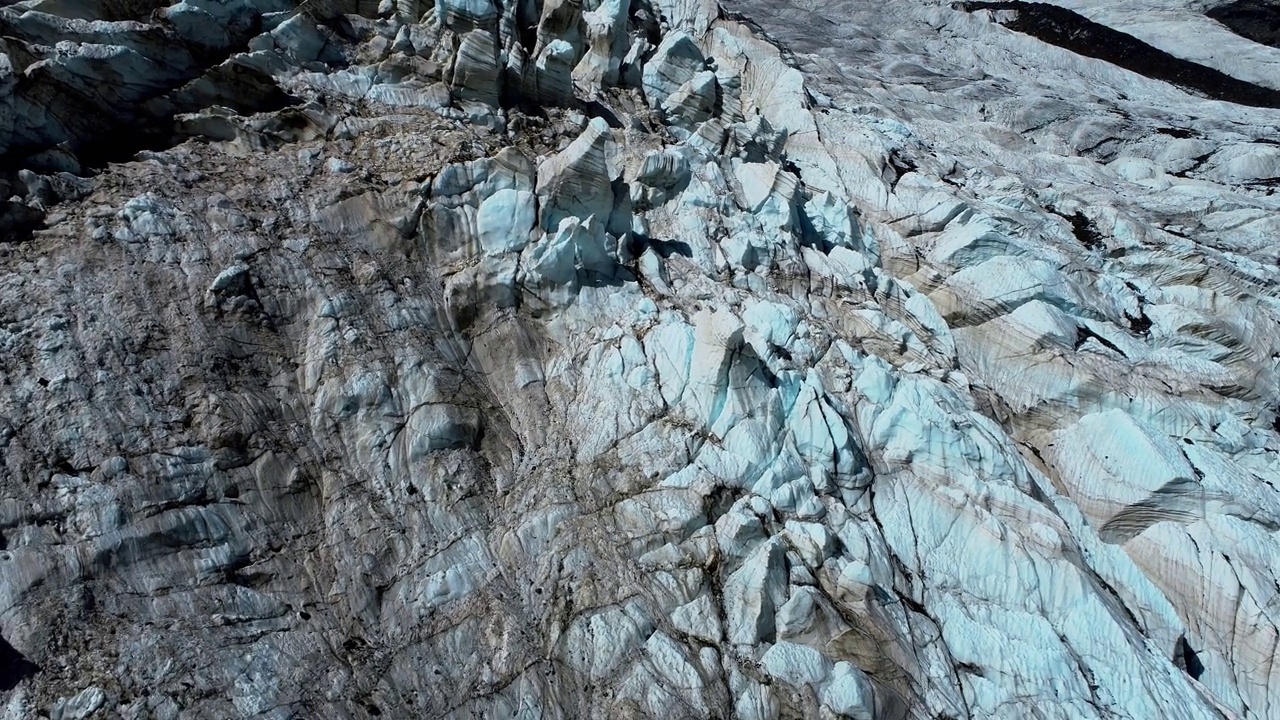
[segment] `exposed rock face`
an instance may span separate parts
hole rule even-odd
[[[830,2],[786,11],[744,2],[751,26],[706,2],[495,3],[490,0],[116,3],[32,0],[0,8],[4,203],[0,217],[0,718],[449,717],[1270,718],[1280,711],[1274,652],[1280,632],[1277,233],[1280,112],[1207,100],[1019,33],[1008,8]]]

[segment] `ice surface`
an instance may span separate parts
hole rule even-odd
[[[701,1],[493,3],[487,0],[187,3],[164,9],[58,0],[6,6],[0,72],[3,173],[0,363],[0,639],[25,661],[0,716],[445,717],[1268,718],[1280,711],[1275,649],[1280,633],[1280,300],[1276,298],[1280,111],[1198,96],[1175,84],[1037,39],[1023,4],[984,8],[934,3]],[[1175,58],[1274,89],[1276,51],[1231,33],[1182,0],[1064,1],[1031,17],[1070,35],[1084,17]],[[103,147],[132,122],[140,135]]]

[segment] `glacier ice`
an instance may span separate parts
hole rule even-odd
[[[434,717],[1265,718],[1277,715],[1280,588],[1278,206],[1280,111],[1200,96],[1090,50],[1046,44],[1034,23],[1056,17],[1081,38],[1122,31],[1145,56],[1274,91],[1278,51],[1218,23],[1227,3],[930,3],[615,2],[189,0],[175,3],[28,0],[0,8],[0,184],[0,348],[0,717]]]

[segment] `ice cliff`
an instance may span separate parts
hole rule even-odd
[[[1280,718],[1280,293],[1280,117],[1273,13],[1266,4],[1147,0],[978,3],[726,0],[185,0],[27,0],[0,4],[0,491],[0,718],[890,718]]]

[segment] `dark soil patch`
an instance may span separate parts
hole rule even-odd
[[[1149,78],[1166,82],[1209,98],[1254,107],[1280,108],[1280,91],[1244,81],[1211,68],[1178,58],[1124,33],[1092,21],[1077,13],[1057,6],[1032,2],[1009,1],[1005,2],[970,2],[960,4],[966,11],[981,10],[1013,10],[1016,14],[1013,19],[1004,23],[1006,27],[1082,55],[1103,60]],[[1255,1],[1249,5],[1264,5]]]
[[[1257,43],[1280,48],[1280,3],[1257,0],[1240,0],[1212,8],[1205,13],[1208,17],[1221,23],[1236,34]]]

